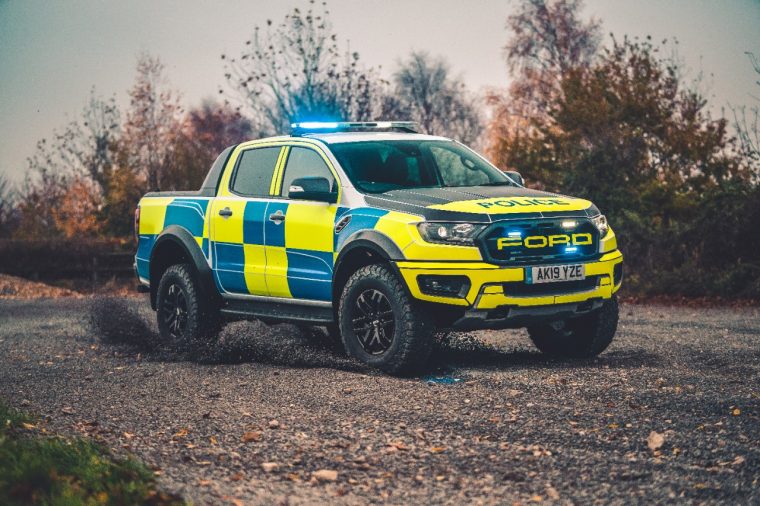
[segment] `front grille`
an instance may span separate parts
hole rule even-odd
[[[484,258],[488,262],[505,265],[532,265],[552,263],[578,263],[592,260],[599,256],[599,234],[592,222],[585,217],[565,218],[545,218],[518,220],[507,220],[496,222],[484,231],[478,239],[479,245]],[[562,223],[569,221],[576,222],[574,227],[563,227]]]
[[[594,290],[598,285],[599,276],[590,276],[583,280],[533,284],[527,284],[523,282],[507,282],[503,283],[503,288],[505,296],[534,296],[557,295],[562,295]]]

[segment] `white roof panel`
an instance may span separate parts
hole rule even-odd
[[[384,140],[450,140],[444,137],[421,134],[397,132],[373,132],[341,132],[323,133],[305,134],[303,137],[319,140],[328,144]]]

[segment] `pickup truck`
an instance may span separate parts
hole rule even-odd
[[[501,171],[477,153],[451,139],[416,133],[409,122],[379,122],[371,123],[295,123],[290,135],[250,141],[229,147],[219,155],[198,192],[150,192],[142,198],[134,216],[138,243],[134,267],[143,290],[149,293],[162,337],[188,343],[214,339],[224,321],[256,318],[268,323],[290,322],[303,326],[323,326],[351,355],[392,375],[413,374],[425,367],[436,331],[514,328],[526,327],[533,342],[544,353],[566,357],[589,357],[601,353],[613,339],[619,318],[616,294],[623,280],[622,255],[605,217],[590,201],[526,188],[518,172]]]

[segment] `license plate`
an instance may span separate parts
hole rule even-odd
[[[585,279],[585,269],[583,264],[577,264],[573,265],[560,265],[548,266],[526,267],[526,284],[534,284],[565,281],[575,281]]]

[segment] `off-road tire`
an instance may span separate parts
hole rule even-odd
[[[221,319],[218,309],[211,306],[208,302],[201,299],[199,287],[192,268],[189,264],[175,264],[166,269],[161,278],[157,292],[157,318],[159,331],[163,340],[180,351],[193,352],[203,351],[215,338],[221,329]],[[177,332],[171,328],[166,309],[170,296],[169,291],[177,289],[181,291],[186,309],[185,322],[181,331]]]
[[[542,352],[548,355],[566,358],[587,358],[597,356],[608,347],[616,333],[619,315],[618,298],[614,296],[610,300],[605,302],[601,308],[586,315],[568,320],[559,324],[544,324],[528,327],[528,333],[535,346]]]
[[[391,375],[404,376],[421,372],[424,368],[432,350],[432,324],[422,309],[417,307],[403,284],[388,266],[381,264],[374,264],[361,268],[351,275],[343,289],[339,303],[338,317],[343,344],[348,354]],[[377,290],[386,297],[392,311],[393,323],[392,341],[386,351],[378,354],[367,353],[353,327],[352,315],[356,312],[354,308],[360,296],[368,290]]]

